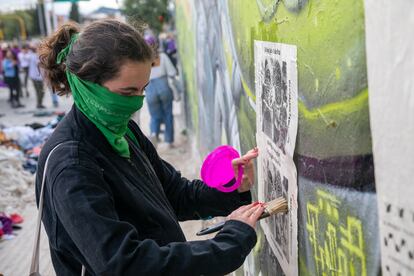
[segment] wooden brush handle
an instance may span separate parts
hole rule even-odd
[[[221,222],[203,229],[196,233],[197,236],[200,236],[210,234],[219,231],[223,228],[226,221],[222,221],[224,222]],[[258,220],[260,220],[268,217],[272,214],[269,213],[265,210],[259,218]]]

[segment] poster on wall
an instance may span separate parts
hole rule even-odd
[[[289,212],[285,214],[279,214],[261,221],[262,227],[271,248],[286,275],[298,275],[297,236],[297,173],[293,158],[297,132],[298,118],[298,106],[296,46],[271,42],[255,41],[254,53],[255,57],[256,107],[256,123],[257,130],[256,137],[259,150],[258,167],[258,196],[260,201],[266,202],[282,196],[288,200]]]

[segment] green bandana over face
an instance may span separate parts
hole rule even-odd
[[[74,100],[76,106],[102,133],[115,151],[123,157],[130,158],[129,146],[124,136],[128,130],[128,135],[134,140],[136,140],[132,133],[129,131],[127,126],[132,114],[139,110],[143,105],[144,96],[123,96],[112,92],[106,88],[98,84],[80,79],[74,74],[67,69],[66,74]],[[64,60],[71,50],[73,43],[77,40],[78,34],[72,36],[70,44],[60,52],[57,57],[57,63],[59,64]]]

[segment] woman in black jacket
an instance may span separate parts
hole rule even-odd
[[[55,147],[60,144],[50,156],[47,170],[44,197],[43,222],[48,235],[53,265],[58,275],[79,275],[84,264],[87,275],[211,275],[226,274],[238,268],[256,243],[255,224],[264,208],[259,204],[251,204],[250,186],[253,170],[251,159],[257,158],[257,151],[252,151],[234,162],[244,166],[247,173],[239,190],[231,193],[222,193],[208,187],[199,180],[190,181],[184,178],[169,164],[160,158],[152,145],[134,122],[129,117],[142,106],[144,89],[148,82],[154,54],[138,32],[127,24],[112,20],[93,22],[80,33],[76,25],[66,24],[55,34],[44,42],[40,48],[40,66],[53,89],[62,95],[71,94],[75,103],[72,109],[62,121],[44,147],[40,156],[36,184],[36,195],[38,200],[46,158]],[[177,221],[222,215],[229,215],[224,227],[213,239],[187,242]]]

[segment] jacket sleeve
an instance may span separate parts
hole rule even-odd
[[[78,251],[71,253],[85,265],[87,269],[98,275],[208,275],[225,274],[235,270],[242,264],[245,258],[256,242],[255,230],[248,225],[238,221],[231,220],[227,222],[222,230],[213,239],[201,241],[171,243],[160,247],[154,240],[146,239],[140,239],[140,233],[128,222],[120,221],[115,210],[113,198],[110,189],[106,184],[101,172],[83,165],[75,164],[66,167],[54,178],[52,188],[52,200],[58,218],[67,233],[75,244]]]
[[[168,162],[161,160],[160,162],[161,172],[159,175],[164,188],[165,193],[176,213],[179,220],[183,221],[186,220],[205,218],[211,216],[226,216],[239,207],[250,203],[252,198],[250,191],[242,193],[236,191],[229,193],[224,193],[209,187],[202,180],[193,180],[191,181],[181,176],[180,172],[176,171]]]
[[[242,193],[235,191],[231,193],[224,193],[212,188],[208,187],[205,183],[200,180],[194,180],[190,181],[182,176],[181,178],[181,173],[167,162],[161,159],[150,141],[145,136],[136,124],[131,121],[130,126],[137,136],[141,147],[151,162],[163,186],[164,191],[176,214],[179,220],[185,220],[205,218],[212,216],[226,216],[239,207],[250,203],[252,199],[250,191]]]

